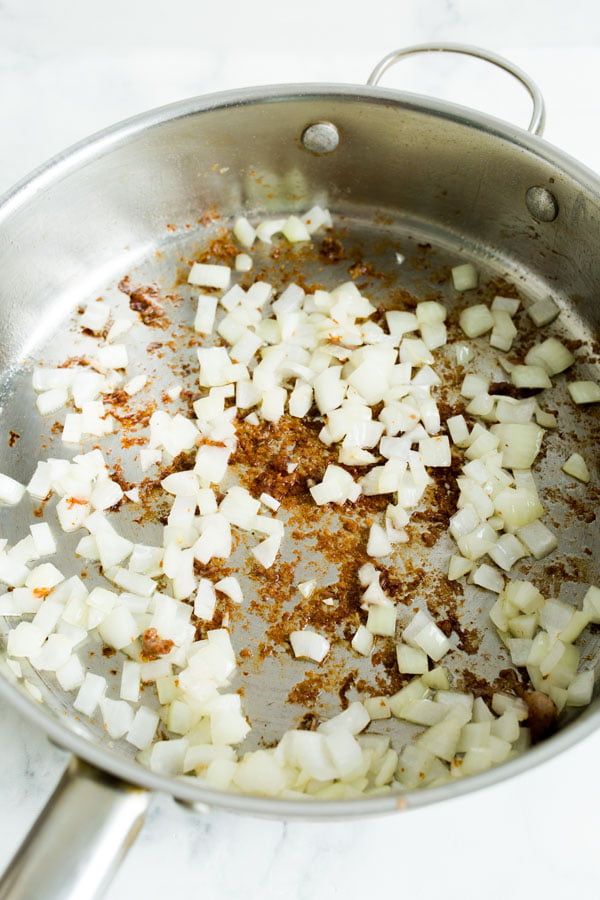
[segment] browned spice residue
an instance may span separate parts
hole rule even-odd
[[[232,242],[230,232],[226,229],[220,229],[219,236],[211,241],[206,249],[198,255],[197,260],[202,263],[219,262],[226,262],[235,258],[240,251],[238,247]]]
[[[56,366],[59,368],[73,368],[77,366],[89,366],[93,368],[97,371],[100,371],[99,367],[93,364],[93,361],[84,356],[72,356]]]
[[[73,496],[68,498],[67,499],[67,507],[72,508],[77,505],[87,505],[89,501],[85,499],[79,498]]]
[[[12,430],[9,430],[8,445],[11,448],[13,448],[20,437],[18,433]]]
[[[129,305],[132,310],[138,312],[143,323],[147,325],[157,326],[163,329],[167,328],[169,324],[160,295],[156,287],[152,286],[134,286],[127,276],[118,285],[118,289],[129,296]]]
[[[331,237],[325,237],[322,241],[319,249],[319,253],[322,258],[328,262],[335,263],[340,261],[345,258],[345,252],[343,246],[339,240]]]
[[[149,628],[142,634],[142,647],[140,655],[143,662],[153,661],[170,652],[174,645],[173,640],[161,638],[155,628]]]
[[[326,674],[319,672],[307,672],[304,679],[297,684],[288,694],[287,701],[308,708],[315,706],[322,691],[327,689],[324,683],[326,679]]]
[[[229,575],[246,575],[250,586],[242,608],[220,596],[211,622],[191,617],[199,641],[212,629],[233,626],[237,652],[244,675],[279,665],[297,672],[298,680],[287,693],[287,703],[298,704],[296,727],[313,731],[330,712],[330,703],[346,708],[355,697],[394,694],[414,677],[398,672],[396,643],[419,601],[424,602],[444,634],[458,636],[458,651],[472,658],[465,660],[450,652],[445,662],[454,678],[464,664],[468,665],[458,676],[461,687],[490,703],[495,691],[525,699],[534,742],[554,729],[557,711],[533,692],[525,669],[502,669],[488,681],[478,675],[480,660],[476,659],[483,636],[463,608],[463,587],[433,568],[431,550],[444,548],[450,518],[457,508],[459,476],[464,459],[454,451],[450,468],[430,468],[431,483],[406,528],[409,541],[394,548],[393,564],[366,556],[368,530],[392,499],[389,495],[361,496],[355,504],[316,506],[309,492],[331,463],[339,465],[337,444],[329,449],[318,437],[325,420],[314,407],[303,420],[284,415],[277,424],[236,421],[237,448],[231,459],[236,478],[256,498],[264,491],[279,500],[286,530],[281,556],[266,570],[248,553],[244,564],[215,558],[207,565],[194,562],[195,575],[215,582]],[[238,281],[244,289],[257,279],[269,281],[277,292],[292,280],[310,293],[317,289],[330,290],[334,277],[352,278],[378,308],[370,320],[386,328],[385,309],[413,310],[422,299],[441,299],[449,270],[431,268],[435,252],[430,244],[420,244],[421,253],[406,265],[422,275],[405,284],[385,266],[379,272],[362,246],[354,247],[345,231],[340,232],[343,242],[330,234],[301,250],[284,242],[257,251],[254,271]],[[347,646],[359,626],[368,620],[357,571],[366,561],[375,565],[383,591],[398,605],[396,637],[376,636],[370,660],[362,659]],[[193,418],[193,404],[199,397],[195,348],[205,340],[184,324],[145,346],[153,364],[168,356],[170,373],[187,383],[176,404]],[[160,482],[171,473],[194,469],[196,449],[178,455],[169,465],[157,466],[139,485],[139,524],[158,521],[166,525],[172,500],[163,493]],[[144,324],[165,329],[171,326],[166,310],[181,297],[162,296],[155,285],[134,285],[128,276],[118,284]],[[146,427],[156,407],[155,401],[136,407],[127,393],[119,389],[102,397],[107,411],[119,421],[123,448],[146,441],[127,433]],[[191,260],[230,265],[240,249],[224,227],[210,243],[180,252],[176,282],[186,282]],[[443,354],[434,363],[445,384],[433,389],[442,421],[464,411],[465,402],[457,393],[466,371]],[[331,640],[331,649],[323,665],[292,659],[289,631],[309,627]],[[586,579],[588,561],[565,558],[545,565],[545,586]],[[168,654],[175,644],[148,627],[141,639],[140,659],[150,662]],[[568,508],[570,518],[593,522],[596,514],[592,506],[557,489],[557,501]],[[482,283],[472,297],[488,303],[496,294],[519,297],[517,289],[499,278]],[[516,389],[507,381],[493,381],[489,393],[521,398],[538,393]],[[514,348],[516,362],[538,337],[523,327]],[[318,588],[306,599],[297,590],[301,578],[315,577]],[[450,339],[464,340],[451,306],[447,325]],[[111,476],[125,491],[131,487],[119,463],[113,464]],[[73,356],[64,366],[98,366],[93,359]],[[383,259],[393,245],[388,242],[370,256]],[[368,468],[343,466],[357,480]],[[218,215],[206,214],[196,221],[207,227]],[[255,620],[260,624],[260,638],[250,644]],[[199,442],[223,447],[223,443],[199,438]],[[115,651],[105,646],[101,654],[110,658]],[[340,343],[334,332],[329,349]],[[9,446],[20,437],[10,431]],[[245,539],[235,535],[235,541],[243,548]],[[575,351],[581,344],[564,342]],[[372,409],[376,419],[383,404]],[[215,488],[217,503],[224,496]],[[173,402],[165,393],[161,403]],[[70,498],[69,505],[86,501]],[[255,546],[255,534],[247,546]]]
[[[149,424],[152,414],[156,411],[157,407],[156,401],[152,400],[141,406],[135,407],[131,404],[132,398],[123,390],[117,390],[110,393],[103,395],[102,399],[105,406],[110,408],[110,412],[113,417],[118,420],[123,429],[130,430],[135,430],[145,427]]]
[[[309,480],[320,481],[327,466],[337,455],[327,448],[317,437],[322,424],[307,418],[301,420],[291,416],[283,416],[277,426],[267,423],[252,425],[244,421],[237,423],[236,430],[238,446],[230,462],[239,465],[244,473],[244,481],[251,492],[258,496],[263,492],[269,493],[281,502],[288,497],[298,496],[306,492]],[[290,472],[287,467],[296,467]]]
[[[529,678],[525,669],[516,670],[509,668],[500,670],[493,682],[488,681],[470,670],[463,670],[461,678],[462,689],[471,693],[476,697],[481,697],[491,707],[492,698],[494,693],[504,693],[525,699],[528,691]]]
[[[307,713],[303,715],[299,723],[298,724],[298,728],[301,730],[316,731],[320,723],[319,717],[315,714],[311,712],[307,712]]]
[[[362,260],[358,260],[350,266],[348,270],[351,277],[354,280],[362,276],[368,275],[373,276],[375,273],[373,266],[367,263]]]

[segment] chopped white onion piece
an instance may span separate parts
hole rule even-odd
[[[108,321],[110,314],[110,308],[107,304],[100,301],[93,301],[86,305],[84,311],[79,320],[81,327],[93,332],[98,333],[104,329]]]
[[[489,379],[477,374],[469,373],[464,377],[461,387],[460,392],[466,399],[472,399],[480,395],[488,392],[490,381]]]
[[[559,307],[554,302],[550,296],[536,301],[526,310],[529,316],[537,327],[541,327],[550,323],[556,319],[560,312]]]
[[[461,414],[447,419],[446,424],[450,433],[450,436],[454,444],[459,447],[467,446],[469,439],[469,434],[468,427],[464,418]]]
[[[310,240],[310,234],[307,227],[301,219],[294,215],[290,215],[281,230],[283,234],[290,243]]]
[[[216,296],[212,294],[201,294],[198,298],[197,308],[194,323],[194,330],[200,334],[210,334],[213,330],[218,300]]]
[[[132,318],[118,317],[114,321],[107,333],[106,340],[109,343],[121,337],[129,331],[133,327],[134,321]]]
[[[85,677],[85,671],[79,658],[76,654],[72,654],[66,662],[61,667],[56,670],[56,674],[57,680],[64,691],[72,691],[81,686]]]
[[[158,714],[153,710],[145,706],[140,706],[135,715],[132,723],[126,736],[126,740],[141,750],[149,747],[152,742],[159,720]]]
[[[88,716],[92,716],[106,690],[106,678],[87,671],[76,698],[73,703],[74,709]]]
[[[191,268],[188,277],[188,283],[204,287],[209,287],[221,289],[227,288],[230,282],[231,271],[229,267],[221,265],[215,265],[203,264],[195,262]]]
[[[128,353],[125,344],[110,344],[99,348],[96,353],[97,360],[101,367],[107,369],[123,369],[127,368],[128,362]]]
[[[504,586],[504,579],[498,570],[484,563],[474,569],[471,577],[474,584],[498,594],[501,592]]]
[[[452,268],[451,273],[454,289],[458,291],[463,291],[476,288],[478,284],[478,273],[474,266],[470,263],[466,263]]]
[[[310,234],[312,234],[322,226],[329,227],[333,226],[331,216],[328,210],[323,208],[318,205],[314,205],[301,219],[306,226]]]
[[[511,377],[512,383],[518,388],[540,389],[549,388],[552,384],[547,371],[543,366],[535,364],[530,364],[526,365],[516,365],[512,368]]]
[[[365,656],[369,656],[373,646],[373,633],[363,625],[360,624],[351,642],[354,649],[359,653]]]
[[[321,723],[318,728],[318,732],[326,734],[331,734],[336,731],[345,731],[355,736],[365,729],[368,725],[370,721],[369,715],[364,705],[359,700],[351,703],[344,711],[333,717]]]
[[[463,310],[459,316],[459,324],[464,333],[470,338],[475,338],[484,334],[492,329],[494,325],[494,320],[492,314],[489,309],[485,304],[476,304]]]
[[[356,484],[349,473],[340,467],[329,464],[326,470],[322,482],[310,488],[310,493],[317,504],[321,505],[331,502],[341,504],[349,500],[353,503],[361,493],[360,485]]]
[[[494,324],[490,338],[490,345],[495,348],[506,352],[511,348],[513,341],[517,334],[517,330],[508,312],[503,310],[492,310]]]
[[[427,614],[419,610],[409,625],[404,631],[402,635],[404,641],[414,647],[422,649],[436,662],[450,649],[450,643],[443,633]]]
[[[400,338],[405,334],[418,330],[418,322],[415,314],[410,312],[392,310],[386,311],[385,316],[390,335]]]
[[[125,384],[123,389],[129,396],[133,396],[138,393],[144,388],[148,381],[148,376],[144,374],[141,374],[133,377],[130,381]]]
[[[397,611],[396,607],[392,605],[370,605],[368,615],[366,627],[370,633],[374,635],[391,636],[395,634]]]
[[[520,304],[519,299],[497,295],[492,302],[491,307],[491,311],[502,311],[507,312],[513,318],[519,308]]]
[[[542,506],[537,496],[527,489],[522,489],[508,487],[498,493],[494,499],[494,507],[497,513],[511,529],[516,529],[529,524],[542,516],[544,511]]]
[[[433,436],[420,440],[418,446],[418,451],[422,458],[423,465],[437,467],[447,467],[451,465],[451,452],[449,442],[447,436]]]
[[[246,217],[240,216],[235,221],[233,227],[233,233],[237,240],[244,246],[250,248],[252,245],[256,237],[256,231]]]
[[[123,664],[121,681],[120,694],[121,699],[133,702],[138,702],[140,695],[140,672],[141,674],[140,664],[131,660],[125,660]]]
[[[36,399],[36,407],[41,415],[49,415],[56,412],[67,404],[68,400],[68,393],[66,389],[62,388],[55,388],[43,392],[38,395]]]
[[[274,220],[264,220],[260,222],[256,229],[256,234],[260,241],[271,243],[271,238],[276,234],[281,233],[282,230],[286,223],[286,219],[276,219]]]
[[[539,344],[534,346],[527,354],[525,358],[526,365],[534,365],[541,366],[551,376],[557,375],[572,365],[575,359],[573,355],[558,339],[552,337]]]
[[[243,596],[242,589],[237,578],[234,576],[227,576],[216,582],[214,586],[216,591],[223,593],[231,599],[235,603],[240,605],[243,601]]]
[[[431,726],[415,741],[418,748],[425,750],[443,760],[451,762],[456,753],[461,731],[461,722],[452,718],[448,718],[440,722]]]
[[[47,556],[56,553],[57,549],[56,541],[49,525],[42,522],[42,523],[30,525],[30,531],[32,536],[36,551],[39,557]]]
[[[22,498],[26,490],[24,485],[7,475],[0,473],[0,502],[10,506],[14,506],[18,504]]]
[[[418,647],[414,647],[404,643],[399,643],[396,648],[398,667],[399,671],[404,674],[425,674],[428,670],[428,664],[427,653]]]
[[[587,404],[600,402],[600,386],[594,382],[590,381],[577,381],[566,384],[568,391],[574,403],[579,404]]]
[[[9,656],[24,657],[29,657],[34,655],[40,650],[45,637],[44,633],[32,623],[22,621],[13,629],[9,631],[7,645],[7,652]]]
[[[531,423],[518,424],[510,423],[493,425],[489,431],[500,439],[498,447],[502,454],[502,464],[505,469],[530,469],[541,448],[544,432],[537,424]]]
[[[319,663],[323,661],[330,649],[330,644],[328,640],[319,634],[310,630],[306,629],[301,631],[292,631],[289,636],[293,651],[296,658],[307,658]]]
[[[260,496],[260,502],[264,505],[269,509],[275,512],[279,509],[280,505],[281,505],[279,501],[267,493],[263,492]]]
[[[386,719],[391,717],[391,711],[389,705],[389,699],[385,696],[379,696],[375,697],[368,697],[362,702],[371,720],[377,720]],[[363,738],[361,736],[360,741],[362,742]]]
[[[473,567],[473,561],[456,554],[453,554],[450,559],[447,577],[449,581],[456,580],[471,571]]]
[[[280,548],[281,540],[281,535],[273,534],[251,549],[252,555],[262,564],[264,568],[270,568],[274,563]]]
[[[558,546],[558,541],[555,535],[542,523],[537,520],[516,530],[519,539],[538,561],[550,553]]]
[[[374,557],[380,557],[389,555],[393,549],[385,529],[375,522],[370,528],[367,546],[367,555]]]
[[[568,706],[573,706],[577,707],[590,705],[592,699],[594,686],[594,672],[592,668],[581,672],[573,679],[568,688],[566,702]]]
[[[589,470],[585,461],[581,455],[577,453],[573,453],[561,467],[564,472],[585,483],[590,482],[590,475]]]

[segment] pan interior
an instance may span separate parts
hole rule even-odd
[[[252,730],[241,749],[273,745],[287,728],[304,727],[339,712],[348,702],[365,696],[393,693],[403,683],[396,671],[392,638],[378,638],[372,659],[354,654],[348,642],[361,620],[356,570],[363,559],[368,523],[377,516],[376,504],[360,504],[342,511],[314,509],[303,496],[284,496],[280,516],[288,523],[280,558],[264,577],[241,539],[230,561],[212,571],[239,575],[246,602],[219,606],[214,624],[227,612],[239,667],[233,687],[240,691]],[[190,262],[197,258],[223,262],[230,251],[230,222],[216,217],[200,224],[172,226],[149,254],[128,263],[108,282],[102,272],[89,272],[80,295],[71,287],[68,301],[58,297],[48,304],[23,365],[6,376],[1,386],[2,440],[0,470],[27,483],[39,458],[68,457],[82,450],[64,445],[54,424],[65,412],[44,418],[37,414],[30,373],[34,364],[53,365],[92,353],[98,342],[79,328],[77,309],[99,296],[125,311],[130,298],[117,287],[124,275],[135,285],[156,285],[167,310],[167,329],[137,322],[125,337],[130,359],[128,374],[148,373],[151,384],[129,404],[136,413],[123,432],[101,439],[106,460],[132,485],[158,477],[156,468],[142,475],[138,457],[148,412],[155,408],[188,413],[188,394],[197,387],[196,337],[193,327],[197,291],[185,283]],[[538,336],[522,306],[551,292],[563,311],[549,330],[573,346],[577,360],[572,376],[600,381],[593,335],[567,299],[486,247],[471,246],[418,222],[382,217],[375,211],[340,210],[331,233],[316,235],[311,245],[256,244],[252,251],[254,267],[239,283],[266,280],[279,289],[293,280],[308,289],[331,288],[350,278],[375,304],[391,308],[411,308],[417,300],[441,300],[449,307],[449,345],[434,354],[444,382],[437,395],[446,417],[463,408],[457,392],[465,372],[457,365],[453,343],[462,339],[456,316],[466,302],[490,302],[496,294],[520,297],[523,303],[516,319],[520,334],[509,357],[520,360]],[[444,576],[453,544],[446,533],[453,474],[435,481],[409,527],[410,540],[385,561],[391,592],[399,600],[399,630],[408,623],[415,608],[426,603],[436,620],[450,622],[457,646],[444,660],[456,685],[482,692],[511,687],[510,658],[487,617],[495,595],[469,584],[449,584]],[[544,594],[578,605],[588,585],[599,583],[600,538],[597,526],[600,420],[597,408],[578,409],[569,401],[564,376],[557,379],[546,408],[558,413],[560,427],[545,438],[545,449],[534,470],[547,524],[560,535],[559,550],[541,562],[520,561],[510,576],[531,578]],[[233,476],[246,485],[269,485],[262,477],[277,455],[326,460],[313,430],[285,424],[261,431],[242,425],[247,449]],[[136,752],[125,740],[111,741],[98,716],[92,721],[77,718],[72,709],[73,693],[63,693],[50,673],[39,673],[22,663],[26,680],[41,692],[44,704],[65,724],[123,757]],[[158,543],[164,509],[149,486],[143,508],[130,502],[111,515],[120,533],[137,542]],[[30,523],[47,521],[58,534],[53,499],[41,504],[26,497],[17,509],[0,508],[0,533],[12,543],[27,535]],[[321,666],[292,658],[287,634],[308,625],[331,638],[332,651]],[[101,643],[91,638],[77,650],[89,669],[108,678],[108,696],[119,697],[120,667],[115,657],[103,656]],[[61,536],[59,555],[52,560],[66,576],[84,573],[87,586],[106,582],[92,564],[85,567],[73,551],[83,532]],[[485,336],[472,342],[478,355],[470,368],[500,383],[507,378]],[[472,260],[480,272],[480,287],[466,296],[453,291],[449,275],[451,266]],[[397,750],[420,728],[392,719],[371,723],[370,732],[389,733]],[[561,465],[574,450],[584,455],[592,475],[589,486],[578,483],[561,472]],[[598,666],[599,634],[588,627],[579,641],[583,667]],[[305,602],[296,584],[314,578],[318,583],[318,592]],[[164,392],[177,383],[185,387],[181,397],[171,400]],[[158,705],[152,684],[143,691],[143,703]],[[2,642],[17,621],[7,618],[2,623]]]

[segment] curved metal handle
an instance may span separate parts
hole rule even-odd
[[[481,59],[502,69],[510,74],[526,88],[533,102],[533,110],[528,130],[537,135],[542,135],[545,123],[545,105],[543,97],[535,82],[522,70],[505,58],[490,51],[474,46],[457,43],[441,43],[437,44],[419,44],[393,51],[383,58],[374,69],[368,79],[367,84],[371,87],[377,85],[382,75],[391,67],[401,60],[412,55],[430,52],[447,52],[461,54]]]
[[[145,790],[132,786],[94,768],[73,757],[54,792],[0,880],[0,900],[95,900],[102,895],[141,828],[151,794]]]

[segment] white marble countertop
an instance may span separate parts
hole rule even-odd
[[[196,0],[120,0],[94,4],[80,0],[3,0],[0,4],[0,192],[52,154],[93,131],[145,109],[199,93],[261,83],[314,81],[363,82],[376,61],[396,46],[434,40],[466,41],[494,49],[528,70],[543,89],[548,105],[547,139],[600,172],[600,9],[593,0],[508,0],[474,3],[470,0],[335,2],[328,4],[310,0],[294,7],[259,0],[209,7]],[[108,893],[109,900],[172,895],[256,900],[353,898],[393,891],[417,900],[442,893],[448,899],[483,896],[491,900],[542,897],[547,900],[594,893],[600,799],[599,780],[600,736],[599,732],[559,758],[507,783],[436,807],[376,820],[318,824],[255,820],[213,811],[208,815],[192,814],[165,797],[156,797],[141,835]],[[66,755],[1,703],[0,708],[0,867],[17,847],[65,765]],[[477,71],[454,59],[430,65],[408,63],[388,76],[386,83],[475,105],[524,125],[528,116],[528,100],[511,81],[477,63]]]

